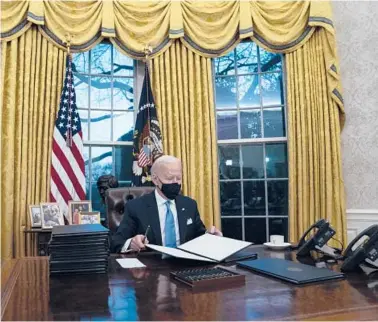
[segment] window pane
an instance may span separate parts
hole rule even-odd
[[[260,107],[260,93],[259,86],[258,75],[249,75],[247,76],[242,76],[238,77],[239,104],[240,107]]]
[[[285,135],[284,114],[283,107],[275,107],[273,108],[265,108],[263,111],[264,133],[264,137],[284,137]]]
[[[95,211],[101,211],[103,207],[101,206],[103,205],[102,202],[100,195],[97,188],[97,182],[93,182],[91,186],[92,192],[91,190],[92,195],[91,199],[92,203],[92,210]],[[101,218],[103,218],[105,214],[101,214]]]
[[[106,174],[112,174],[112,147],[91,147],[92,169],[92,182],[97,182],[99,176]]]
[[[215,73],[217,76],[220,75],[234,75],[235,73],[235,69],[234,50],[225,55],[217,58],[216,58],[214,62],[215,68]]]
[[[88,140],[88,125],[89,111],[87,110],[81,110],[79,109],[78,111],[81,122],[82,131],[83,135],[83,140]]]
[[[76,96],[76,106],[79,108],[88,108],[88,103],[89,88],[88,83],[89,81],[89,77],[75,74],[74,77],[74,84]]]
[[[133,147],[131,146],[119,146],[114,148],[115,150],[115,161],[114,159],[115,167],[115,174],[116,178],[120,181],[126,181],[130,182],[132,177],[132,153]]]
[[[99,111],[91,111],[90,114],[90,140],[93,141],[110,141],[111,139],[111,112]]]
[[[222,145],[218,147],[219,163],[219,167],[220,179],[240,179],[240,173],[239,150],[239,146],[229,145]]]
[[[86,197],[89,201],[91,199],[89,186],[90,186],[89,182],[90,181],[86,180]]]
[[[282,68],[282,58],[280,54],[272,53],[266,51],[262,48],[260,46],[260,60],[261,64],[260,69],[261,67],[261,72],[274,71],[281,70]]]
[[[272,235],[283,235],[284,237],[284,241],[287,242],[288,242],[288,219],[286,218],[269,218],[269,236]]]
[[[242,146],[243,173],[243,178],[245,179],[260,178],[264,178],[264,172],[263,149],[263,144],[256,144],[254,145],[246,145]]]
[[[236,48],[236,52],[238,72],[239,74],[248,73],[256,73],[258,70],[257,64],[258,62],[257,52],[257,48],[256,44],[252,42],[247,42],[249,43],[240,43]]]
[[[267,241],[266,240],[266,219],[264,218],[245,218],[245,240],[257,244],[262,244]]]
[[[249,181],[243,183],[244,187],[244,212],[245,216],[266,216],[265,205],[265,190],[264,181]]]
[[[219,109],[232,108],[236,108],[236,84],[235,77],[217,77],[215,81],[216,91],[216,108]]]
[[[110,44],[100,44],[96,46],[91,50],[91,73],[94,74],[106,74],[110,75],[111,73],[111,53],[112,49]]]
[[[267,181],[268,187],[268,214],[271,216],[288,216],[288,183],[287,179],[282,181]]]
[[[113,107],[114,109],[118,109],[133,110],[134,108],[134,90],[133,85],[134,81],[133,78],[114,78],[113,85]]]
[[[217,112],[217,126],[218,138],[219,140],[230,139],[237,139],[238,137],[237,112]]]
[[[288,178],[287,167],[287,154],[286,143],[277,143],[275,144],[266,144],[266,159],[265,159],[267,171],[267,178]]]
[[[85,174],[86,180],[87,180],[91,179],[89,177],[89,148],[88,146],[84,146],[83,149],[83,156],[85,164]]]
[[[261,111],[259,110],[252,110],[248,111],[241,111],[240,114],[240,122],[241,138],[261,138],[262,134],[261,133]]]
[[[90,100],[92,109],[106,109],[110,110],[111,108],[111,78],[109,77],[91,77],[91,98]]]
[[[73,72],[75,72],[88,73],[89,67],[89,52],[84,52],[80,53],[77,53],[73,54]]]
[[[119,52],[118,52],[116,48],[113,48],[113,71],[114,75],[121,76],[133,76],[134,70],[134,63],[133,59]]]
[[[113,115],[113,141],[131,141],[133,140],[134,118],[134,112],[130,111],[132,112],[114,112]]]
[[[225,238],[226,237],[242,240],[242,219],[240,218],[222,218],[221,220],[222,228],[222,232]]]
[[[283,95],[282,77],[281,73],[270,73],[266,74],[261,74],[261,87],[263,106],[283,105],[284,103]]]
[[[241,216],[242,212],[241,211],[241,186],[240,182],[220,182],[221,205],[221,216]]]
[[[119,187],[131,187],[131,181],[119,181]]]

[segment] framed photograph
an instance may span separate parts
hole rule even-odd
[[[51,228],[55,226],[62,225],[64,225],[64,220],[63,215],[60,211],[60,209],[58,203],[41,203],[40,206],[42,218],[42,228]]]
[[[100,212],[96,212],[98,211],[94,212],[81,212],[79,215],[79,224],[100,224]]]
[[[35,228],[39,228],[42,227],[41,208],[40,205],[29,205],[29,211],[31,222],[31,227]]]
[[[82,212],[91,212],[92,210],[92,204],[90,200],[86,200],[84,201],[69,201],[68,207],[69,209],[69,220],[70,224],[79,224],[80,219],[78,215]]]

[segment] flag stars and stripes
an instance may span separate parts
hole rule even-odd
[[[53,202],[58,202],[63,213],[67,216],[68,212],[68,202],[71,200],[85,200],[86,195],[85,190],[85,170],[83,154],[83,145],[81,124],[79,114],[77,110],[75,90],[73,84],[74,78],[72,74],[71,61],[68,55],[66,63],[66,73],[60,103],[58,115],[55,124],[53,139],[51,174],[51,183],[50,200]]]

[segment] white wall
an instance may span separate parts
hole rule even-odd
[[[378,222],[378,19],[378,1],[333,1],[333,18],[336,30],[336,37],[340,62],[340,68],[346,115],[346,123],[342,133],[342,148],[343,168],[346,197],[348,232],[348,238],[352,238],[362,229]]]

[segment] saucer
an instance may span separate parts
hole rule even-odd
[[[270,242],[266,242],[265,244],[264,242],[264,246],[265,246],[271,249],[276,250],[281,250],[285,249],[290,246],[292,245],[290,243],[286,243],[276,244]]]

